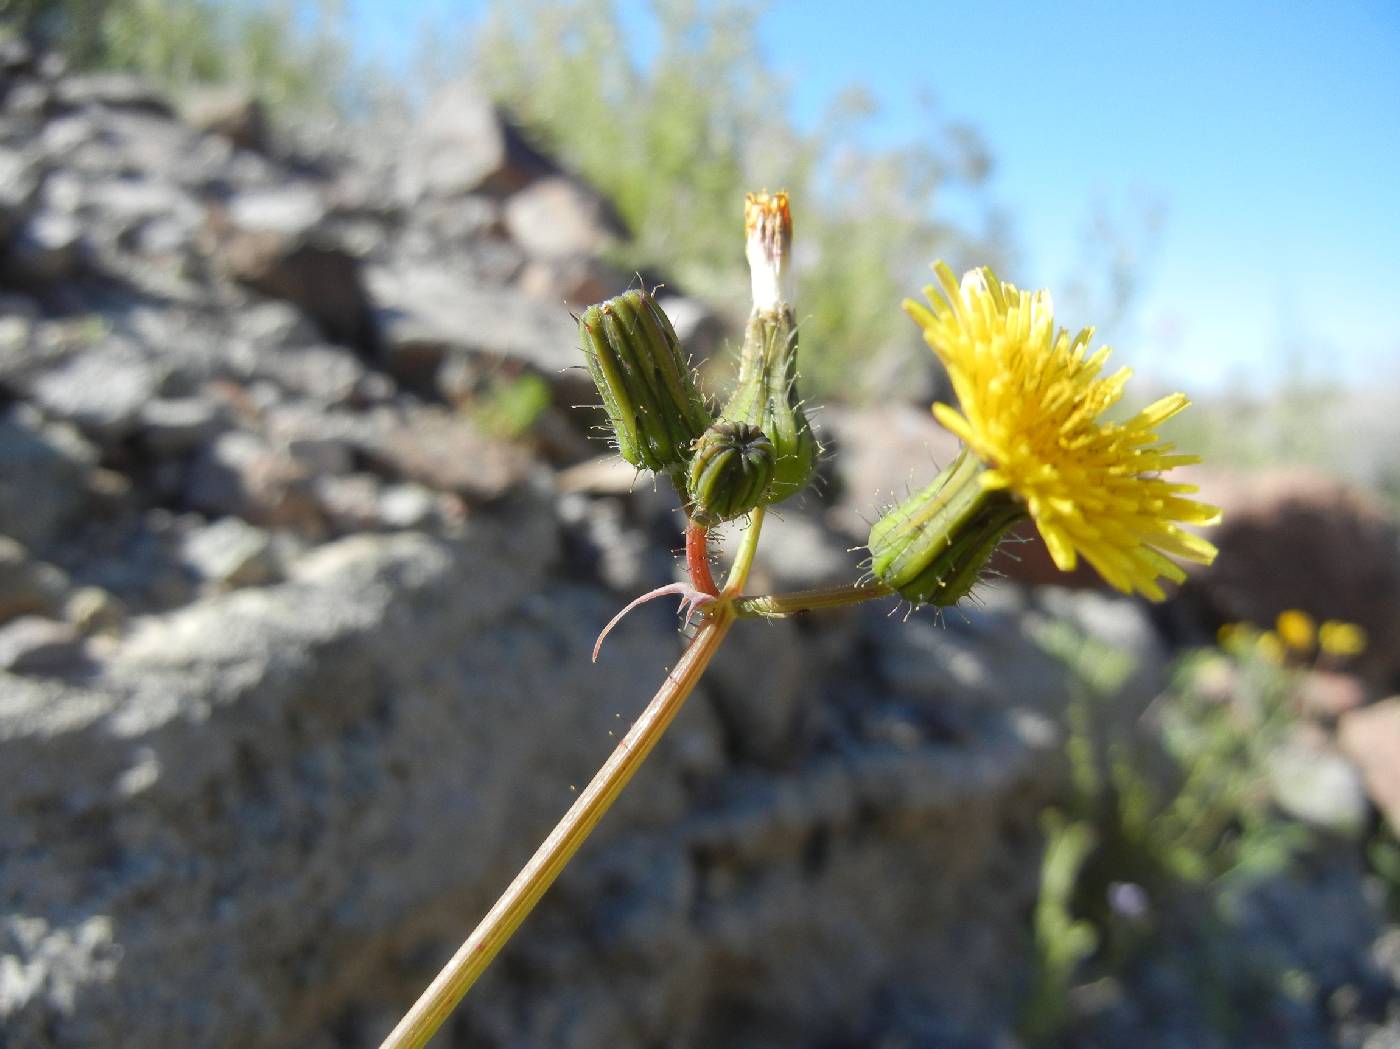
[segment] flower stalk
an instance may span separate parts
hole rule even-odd
[[[942,265],[927,304],[905,303],[953,381],[960,406],[935,405],[935,417],[964,441],[964,450],[930,485],[884,515],[870,532],[871,578],[785,595],[744,596],[768,506],[795,495],[809,483],[819,451],[798,391],[797,336],[790,261],[792,225],[786,193],[749,195],[744,213],[754,301],[734,391],[716,421],[699,393],[670,321],[647,292],[632,291],[585,311],[580,326],[584,355],[603,400],[618,451],[628,463],[672,478],[686,512],[685,561],[690,583],[672,582],[637,598],[607,625],[597,644],[633,606],[661,596],[681,596],[684,622],[700,617],[695,636],[629,731],[515,879],[383,1043],[381,1049],[422,1049],[547,891],[641,766],[688,699],[737,618],[783,618],[897,595],[918,604],[952,605],[969,593],[989,557],[1013,523],[1034,520],[1057,565],[1068,571],[1082,555],[1116,588],[1161,600],[1160,578],[1179,580],[1183,572],[1169,557],[1210,563],[1215,547],[1181,525],[1208,525],[1218,518],[1215,509],[1183,497],[1194,489],[1162,479],[1166,470],[1194,461],[1158,439],[1155,427],[1187,405],[1182,395],[1165,398],[1122,424],[1098,419],[1120,397],[1127,371],[1100,376],[1107,349],[1088,355],[1089,329],[1073,337],[1055,326],[1048,293],[1024,293],[982,269],[957,282]],[[747,515],[748,524],[724,586],[717,586],[709,565],[709,527]],[[1334,629],[1336,647],[1357,643]]]
[[[380,1049],[422,1049],[536,905],[642,765],[694,689],[736,618],[732,604],[725,602],[714,607],[672,671],[602,767],[504,893],[382,1044]]]
[[[883,583],[875,581],[812,589],[781,595],[769,595],[737,599],[734,603],[735,615],[740,618],[783,619],[814,611],[843,607],[894,596],[897,592]]]

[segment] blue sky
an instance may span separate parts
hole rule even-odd
[[[997,162],[990,192],[1012,217],[1020,252],[1013,280],[1024,285],[1061,287],[1083,255],[1083,230],[1095,201],[1128,215],[1137,201],[1159,201],[1166,215],[1131,322],[1109,335],[1141,371],[1194,388],[1236,386],[1277,379],[1290,368],[1359,385],[1379,374],[1400,380],[1400,2],[1379,0],[1318,4],[1172,3],[957,4],[890,0],[854,4],[776,0],[761,23],[759,46],[790,87],[795,120],[810,125],[832,95],[853,82],[868,87],[882,107],[871,133],[883,144],[908,142],[928,126],[918,97],[932,94],[942,117],[969,122],[981,132]],[[350,0],[358,46],[395,64],[410,52],[420,19],[468,20],[485,9],[478,0]]]

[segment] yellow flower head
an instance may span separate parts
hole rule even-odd
[[[1328,619],[1319,627],[1318,638],[1319,645],[1326,654],[1342,657],[1356,656],[1365,651],[1367,643],[1367,637],[1365,629],[1353,623]]]
[[[1109,349],[1088,352],[1092,328],[1073,336],[1055,326],[1049,292],[1029,293],[999,281],[990,269],[971,270],[960,284],[944,263],[934,266],[941,288],[925,288],[930,304],[904,303],[949,374],[962,411],[938,403],[934,416],[990,467],[981,477],[984,487],[1007,489],[1025,504],[1059,569],[1070,571],[1082,555],[1115,589],[1163,599],[1159,576],[1180,582],[1185,572],[1166,555],[1209,565],[1217,553],[1212,544],[1180,527],[1184,524],[1209,525],[1219,520],[1218,509],[1183,497],[1197,488],[1164,480],[1160,475],[1173,467],[1200,461],[1194,456],[1178,454],[1154,430],[1189,404],[1184,394],[1164,397],[1124,423],[1104,421],[1099,416],[1119,400],[1130,372],[1126,367],[1104,378],[1101,374]]]
[[[1256,640],[1255,649],[1258,655],[1268,662],[1277,665],[1282,665],[1286,655],[1286,648],[1284,642],[1275,631],[1270,630],[1259,634]]]
[[[1288,649],[1300,652],[1306,652],[1312,649],[1316,633],[1313,620],[1307,613],[1297,609],[1288,609],[1277,616],[1275,630]]]

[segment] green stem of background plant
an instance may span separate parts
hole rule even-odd
[[[736,618],[735,597],[743,590],[752,564],[763,519],[763,509],[755,510],[720,599],[705,608],[706,618],[673,670],[615,750],[519,874],[386,1039],[380,1049],[422,1049],[543,896],[648,756],[701,678]]]

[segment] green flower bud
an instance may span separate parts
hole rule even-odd
[[[772,442],[775,458],[774,479],[764,503],[778,503],[802,490],[810,480],[817,461],[818,446],[801,403],[797,387],[797,333],[792,308],[783,305],[773,309],[754,312],[747,325],[736,388],[720,414],[722,419],[746,423],[763,431]]]
[[[774,476],[775,460],[773,445],[760,429],[743,423],[717,421],[695,443],[687,480],[691,504],[690,515],[696,522],[708,526],[736,518],[755,509],[763,499]]]
[[[777,503],[801,491],[812,477],[819,449],[803,408],[798,389],[797,328],[792,306],[792,274],[790,265],[792,222],[786,193],[748,195],[745,206],[746,256],[749,264],[754,307],[745,332],[736,387],[720,417],[760,428],[772,442],[775,456],[774,479],[764,503]]]
[[[965,449],[929,486],[888,512],[872,528],[869,541],[874,576],[912,602],[953,605],[970,591],[989,557],[1010,527],[1027,516],[1024,507],[1003,489],[985,489],[980,480],[987,467]]]
[[[708,426],[712,417],[699,393],[670,321],[648,292],[635,289],[586,310],[579,323],[587,365],[601,396],[622,458],[635,466],[655,471],[674,470],[683,466],[693,442]]]

